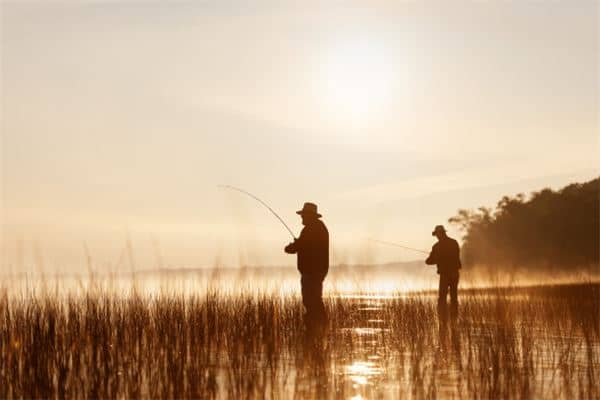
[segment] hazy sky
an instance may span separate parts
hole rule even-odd
[[[364,238],[375,237],[427,249],[433,242],[430,232],[435,224],[444,223],[460,209],[494,205],[501,196],[590,179],[598,174],[598,2],[568,1],[369,2],[369,7],[343,2],[273,2],[89,1],[1,1],[1,84],[3,264],[4,271],[40,269],[68,271],[85,270],[86,250],[97,269],[128,267],[123,249],[130,240],[136,267],[262,264],[292,265],[295,260],[281,252],[289,238],[285,230],[266,210],[242,195],[217,189],[219,183],[241,186],[266,200],[299,232],[301,225],[294,212],[306,201],[317,202],[332,235],[332,263],[377,262],[414,259],[420,256],[397,249],[369,245]]]

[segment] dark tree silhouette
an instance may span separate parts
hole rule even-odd
[[[533,267],[556,266],[598,266],[600,255],[600,177],[588,182],[571,184],[557,191],[546,189],[531,194],[528,199],[523,193],[512,197],[504,196],[498,203],[495,210],[482,207],[475,211],[462,209],[449,222],[459,226],[464,233],[463,240],[462,256],[464,265],[472,265],[512,267],[522,266]]]

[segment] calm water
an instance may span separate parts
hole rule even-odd
[[[405,340],[392,337],[396,331],[386,309],[386,303],[394,300],[391,296],[363,295],[345,295],[353,316],[352,323],[334,327],[329,339],[317,344],[312,355],[307,348],[307,356],[315,363],[328,363],[317,368],[309,365],[308,370],[297,373],[294,380],[288,383],[289,396],[301,393],[327,397],[357,399],[439,398],[506,397],[557,398],[571,398],[598,392],[597,380],[589,381],[589,374],[598,367],[591,365],[600,361],[600,344],[596,338],[592,343],[586,342],[583,334],[575,329],[551,330],[544,324],[535,325],[515,315],[514,320],[517,327],[516,336],[502,337],[502,331],[492,319],[486,324],[471,324],[468,317],[461,317],[455,321],[449,319],[443,324],[438,319],[428,335],[408,339],[412,344],[401,344]],[[497,353],[515,350],[510,368],[502,367],[502,362],[493,358],[507,357]],[[493,350],[494,342],[502,339],[514,342],[499,350]],[[520,294],[510,300],[528,302],[528,296]],[[494,386],[510,385],[521,387],[512,392],[508,389]],[[524,346],[522,341],[530,341],[530,346]],[[564,335],[568,331],[573,335]]]

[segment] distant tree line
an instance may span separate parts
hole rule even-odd
[[[523,193],[512,197],[504,196],[498,203],[495,210],[483,207],[476,210],[459,210],[457,215],[449,219],[450,223],[458,225],[464,233],[462,251],[463,265],[473,265],[507,267],[528,267],[599,266],[600,248],[600,177],[588,182],[572,184],[557,191],[546,189],[531,194],[528,199]]]

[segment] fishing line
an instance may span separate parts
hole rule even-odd
[[[383,244],[387,245],[401,248],[425,254],[429,254],[429,252],[427,251],[422,250],[402,245],[397,243],[385,241],[369,238],[368,240],[372,242]]]

